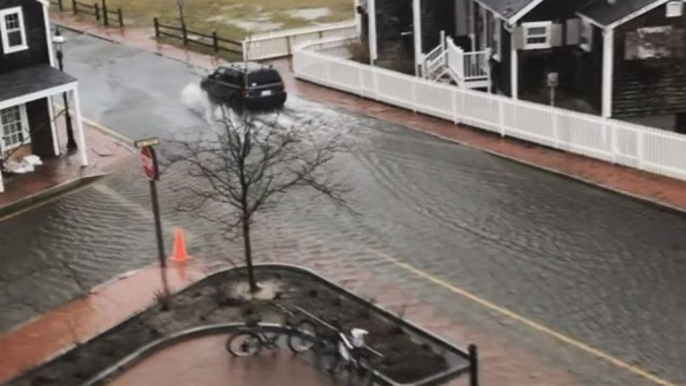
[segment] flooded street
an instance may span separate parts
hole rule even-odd
[[[333,263],[363,265],[397,281],[423,301],[438,305],[457,320],[467,319],[481,323],[485,329],[502,330],[512,340],[543,352],[556,364],[588,380],[587,384],[650,385],[618,368],[601,363],[575,348],[553,343],[536,333],[506,321],[402,270],[381,263],[368,252],[376,249],[547,327],[680,384],[686,383],[686,222],[684,216],[471,149],[429,137],[386,122],[349,113],[291,95],[279,119],[284,124],[304,125],[319,134],[345,133],[354,151],[336,162],[341,175],[354,189],[349,198],[359,216],[337,211],[326,203],[305,194],[288,196],[275,210],[258,219],[256,250],[277,260],[279,249],[300,256],[293,264],[308,264],[308,255],[317,248],[327,250]],[[154,262],[155,251],[147,185],[134,156],[109,179],[25,215],[0,223],[0,308],[7,310],[0,321],[2,331],[44,310],[63,304],[91,286],[127,271]],[[207,130],[208,105],[197,85],[204,72],[185,64],[93,38],[69,33],[65,65],[70,73],[79,78],[85,116],[133,139],[154,135],[166,140]],[[240,256],[235,245],[225,241],[222,233],[193,214],[175,212],[176,188],[186,183],[182,171],[170,170],[162,177],[161,192],[164,227],[182,226],[187,232],[190,252],[205,262]]]

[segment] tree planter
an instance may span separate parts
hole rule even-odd
[[[227,334],[247,318],[257,318],[275,327],[284,321],[283,314],[266,299],[259,297],[276,298],[278,303],[292,309],[299,307],[326,321],[338,320],[344,328],[359,327],[370,331],[368,343],[385,356],[383,363],[379,364],[377,378],[379,382],[392,385],[404,384],[411,385],[436,384],[469,371],[469,354],[318,276],[301,268],[281,265],[262,265],[257,268],[256,275],[261,285],[270,289],[253,299],[242,298],[240,289],[246,280],[243,269],[233,269],[215,274],[172,296],[169,311],[162,311],[160,305],[153,306],[90,341],[79,344],[72,350],[6,384],[8,386],[28,386],[38,382],[42,385],[102,385],[143,358],[163,348],[184,340],[210,334]]]

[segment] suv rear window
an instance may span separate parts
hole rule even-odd
[[[266,71],[261,71],[248,74],[248,83],[251,87],[256,86],[260,86],[277,83],[282,83],[282,80],[278,72],[271,70]]]

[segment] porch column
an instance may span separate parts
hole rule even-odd
[[[603,58],[602,103],[602,116],[609,119],[612,115],[613,93],[613,80],[614,58],[614,30],[603,30]]]
[[[88,166],[87,148],[86,147],[85,135],[83,127],[82,118],[78,88],[74,88],[72,91],[72,95],[74,103],[74,107],[76,115],[75,119],[76,127],[76,138],[78,145],[78,149],[81,162],[81,166]]]
[[[47,100],[51,130],[52,134],[53,142],[53,151],[55,156],[60,156],[60,147],[58,135],[56,127],[55,119],[53,102],[52,97],[48,97]]]
[[[519,92],[518,88],[519,82],[519,75],[518,66],[519,68],[517,41],[516,36],[517,30],[514,26],[510,34],[511,40],[511,95],[512,99],[519,100]]]
[[[368,0],[369,26],[369,43],[370,57],[371,65],[374,65],[378,57],[377,44],[377,25],[376,21],[377,17],[375,0]]]
[[[422,45],[422,36],[421,13],[421,0],[413,0],[413,32],[414,44],[415,66],[416,75],[420,77],[419,69],[419,65],[422,64],[422,56],[423,52]]]
[[[3,193],[4,191],[4,187],[2,173],[0,173],[0,193]]]

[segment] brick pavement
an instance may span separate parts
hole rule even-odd
[[[61,150],[63,156],[44,160],[44,165],[37,167],[36,172],[4,178],[5,192],[0,194],[0,211],[16,206],[30,198],[34,199],[48,192],[54,193],[58,190],[68,189],[74,183],[86,178],[97,176],[104,174],[112,164],[121,159],[130,156],[133,151],[128,144],[119,139],[104,133],[92,125],[84,123],[84,130],[88,152],[89,166],[83,168],[80,164],[80,157],[78,153],[69,154],[66,150],[66,131],[63,121],[59,120],[57,125],[58,133],[58,138],[62,139]]]
[[[238,386],[263,386],[286,385],[311,386],[332,386],[344,382],[337,382],[329,375],[314,368],[304,360],[302,356],[295,356],[285,349],[277,353],[263,353],[259,356],[246,358],[233,358],[224,348],[226,335],[217,335],[198,339],[178,344],[153,355],[115,379],[110,385],[115,386],[146,386],[151,385],[184,386],[190,385],[205,386],[224,386],[228,384]]]
[[[271,62],[281,70],[289,92],[313,100],[344,108],[350,111],[374,117],[469,146],[539,168],[580,180],[597,186],[651,202],[681,210],[686,210],[686,182],[555,150],[509,138],[505,138],[461,125],[454,125],[450,122],[426,116],[315,85],[295,79],[288,59],[282,59]],[[70,15],[60,15],[53,19],[58,24],[115,42],[138,48],[204,68],[211,68],[223,62],[213,57],[171,46],[157,43],[152,37],[153,31],[148,28],[108,29],[93,23],[78,21]]]

